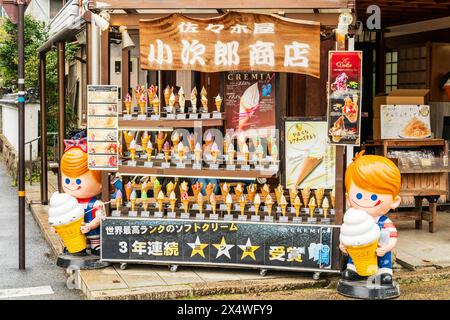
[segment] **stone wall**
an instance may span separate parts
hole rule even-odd
[[[0,155],[3,162],[6,166],[8,174],[12,177],[14,182],[17,182],[18,162],[18,154],[17,152],[12,145],[8,140],[3,134],[0,134]]]

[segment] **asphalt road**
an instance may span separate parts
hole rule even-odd
[[[36,223],[28,209],[26,213],[26,270],[22,271],[18,270],[18,205],[17,190],[11,186],[11,181],[2,163],[0,165],[0,224],[1,228],[0,237],[0,299],[46,299],[53,300],[82,299],[81,291],[68,289],[66,285],[66,281],[65,270],[57,267],[54,260],[50,256],[51,250],[42,235]],[[11,298],[12,293],[23,296]],[[43,292],[48,294],[36,294],[39,292]],[[44,287],[39,290],[35,287]]]

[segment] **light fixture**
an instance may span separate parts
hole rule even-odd
[[[110,15],[106,11],[102,11],[99,15],[94,13],[91,13],[91,17],[97,27],[101,29],[103,31],[107,30],[109,27],[109,21]]]
[[[119,29],[120,34],[121,32],[122,42],[122,49],[131,49],[135,47],[135,44],[131,38],[127,30],[127,27],[125,26],[120,26]]]

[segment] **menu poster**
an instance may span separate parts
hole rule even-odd
[[[427,105],[381,105],[381,139],[423,139],[431,137],[430,114],[430,107]]]
[[[327,121],[291,120],[286,120],[285,125],[285,174],[286,188],[289,188],[296,184],[301,188],[309,187],[312,189],[322,187],[326,189],[333,189],[335,185],[336,146],[328,144],[327,129]]]
[[[118,170],[118,105],[119,101],[118,96],[118,86],[102,85],[89,85],[87,98],[88,102],[88,117],[87,126],[88,148],[88,166],[90,170],[102,170],[111,171]]]
[[[256,72],[227,72],[225,75],[225,90],[224,107],[226,111],[226,128],[234,132],[247,131],[251,129],[256,130],[258,135],[265,137],[276,128],[276,102],[275,73],[271,72],[266,73]]]
[[[328,95],[328,112],[327,116],[328,122],[328,128],[327,132],[332,144],[343,145],[360,145],[361,104],[362,84],[362,51],[329,51],[329,58]]]

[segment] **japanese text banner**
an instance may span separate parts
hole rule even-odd
[[[193,70],[205,72],[236,71],[266,71],[300,73],[320,77],[320,24],[315,22],[294,20],[271,15],[247,13],[230,12],[218,17],[206,19],[191,18],[177,13],[162,18],[140,21],[140,44],[141,68],[152,70]]]

